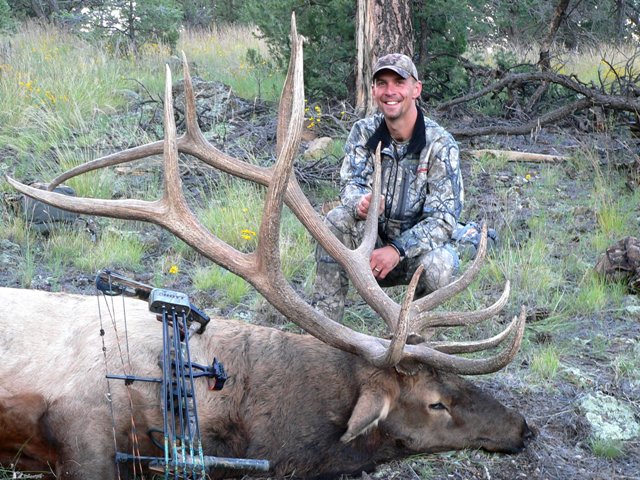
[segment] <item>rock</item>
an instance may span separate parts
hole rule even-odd
[[[27,221],[32,228],[42,234],[48,234],[56,225],[63,224],[71,224],[78,218],[78,214],[54,207],[33,199],[27,196],[23,196],[22,203],[22,208],[26,216]],[[55,188],[54,192],[75,197],[75,193],[72,188],[62,185]],[[31,186],[42,189],[46,189],[46,185],[42,184],[34,184]]]
[[[14,243],[7,239],[2,239],[0,242],[0,267],[11,268],[15,268],[19,266],[22,260],[20,254],[21,254],[21,250],[20,246]]]
[[[608,248],[598,259],[594,268],[597,273],[610,281],[621,282],[628,284],[629,291],[636,293],[640,292],[640,239],[631,236],[623,239]]]
[[[309,143],[303,155],[304,158],[310,160],[317,160],[327,156],[327,150],[329,150],[332,144],[333,140],[329,137],[321,137],[313,140]]]
[[[640,423],[635,419],[633,409],[627,404],[611,396],[596,392],[595,394],[586,396],[581,402],[580,406],[584,413],[585,417],[591,426],[592,431],[594,436],[600,439],[607,440],[629,440],[640,438]]]

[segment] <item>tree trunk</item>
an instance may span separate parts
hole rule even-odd
[[[539,61],[538,63],[542,71],[547,71],[551,70],[550,57],[550,51],[558,30],[565,17],[568,6],[570,0],[559,0],[553,16],[549,25],[549,29],[546,36],[543,41],[540,48]]]
[[[47,17],[48,18],[44,9],[41,1],[37,0],[32,0],[31,5],[31,7],[33,11],[40,20],[47,20]]]
[[[543,72],[547,72],[551,71],[550,50],[562,21],[565,19],[567,9],[570,0],[559,0],[549,26],[548,32],[541,45],[540,49],[538,65]],[[530,113],[546,92],[549,84],[545,82],[541,84],[535,92],[531,96],[524,110]]]
[[[429,52],[428,38],[431,36],[431,28],[427,20],[426,16],[420,16],[419,25],[419,38],[416,38],[418,51],[417,52],[417,65],[422,65],[426,64]],[[420,11],[426,8],[425,5],[425,0],[414,0],[414,7]]]
[[[626,0],[616,0],[615,14],[616,16],[616,31],[615,36],[618,43],[622,42],[624,38],[624,34],[626,17]]]
[[[411,0],[358,0],[356,27],[357,69],[356,74],[356,109],[360,115],[368,115],[376,109],[371,96],[372,67],[377,58],[385,54],[398,52],[413,56],[413,27],[411,17]]]

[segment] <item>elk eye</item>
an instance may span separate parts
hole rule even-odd
[[[442,403],[438,402],[429,405],[429,408],[435,410],[446,410],[446,408]]]

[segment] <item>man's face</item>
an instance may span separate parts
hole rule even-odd
[[[377,74],[372,87],[373,96],[380,110],[388,120],[400,119],[415,107],[415,101],[420,95],[423,85],[412,77],[405,79],[394,71],[390,70],[383,70]]]

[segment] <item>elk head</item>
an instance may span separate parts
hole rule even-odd
[[[492,317],[502,309],[509,297],[509,284],[507,280],[502,296],[490,307],[473,312],[434,312],[435,308],[468,286],[481,267],[486,251],[486,230],[474,262],[461,277],[449,285],[418,300],[412,300],[420,270],[416,272],[402,305],[391,299],[377,283],[369,267],[369,258],[376,240],[377,218],[371,214],[366,222],[364,240],[356,250],[350,250],[331,234],[291,174],[293,162],[301,140],[304,112],[302,37],[296,32],[295,17],[292,17],[291,58],[279,105],[277,137],[277,162],[270,168],[259,167],[224,154],[207,141],[198,126],[193,89],[187,61],[183,53],[186,106],[186,132],[178,139],[173,112],[171,69],[166,68],[165,104],[164,109],[165,139],[90,161],[64,173],[50,183],[48,191],[35,189],[8,177],[9,183],[26,195],[56,207],[78,213],[152,222],[171,232],[204,256],[248,281],[281,313],[313,336],[336,348],[358,355],[378,368],[395,367],[400,371],[410,371],[420,364],[459,374],[481,374],[497,371],[509,363],[518,351],[524,331],[525,319],[522,312],[499,335],[480,341],[406,343],[410,332],[420,333],[428,329],[472,324]],[[281,272],[279,246],[280,220],[283,203],[287,205],[311,234],[346,271],[360,295],[384,320],[392,334],[391,340],[357,332],[328,318],[308,304],[289,284]],[[236,250],[205,228],[188,206],[183,193],[178,164],[178,152],[191,155],[222,171],[268,187],[256,250],[247,254]],[[91,199],[65,196],[52,191],[57,185],[74,176],[92,170],[135,160],[161,153],[164,157],[164,189],[162,197],[156,201]],[[487,350],[500,344],[507,339],[511,339],[500,352],[487,358],[460,357],[456,354]],[[380,160],[377,153],[372,212],[378,212],[380,184]]]

